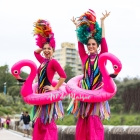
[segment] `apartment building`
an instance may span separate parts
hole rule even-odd
[[[78,51],[76,50],[75,45],[74,43],[65,42],[61,44],[61,49],[55,50],[54,54],[54,58],[57,59],[63,68],[67,65],[71,66],[72,68],[73,73],[74,71],[74,75],[78,75],[82,74],[82,68],[81,61],[79,57]]]

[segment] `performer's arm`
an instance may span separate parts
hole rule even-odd
[[[102,38],[101,43],[101,50],[100,54],[105,53],[103,52],[108,52],[108,47],[106,41],[106,39],[104,38]]]
[[[52,60],[53,62],[52,61],[53,65],[53,68],[55,72],[57,72],[60,77],[58,82],[56,86],[55,87],[51,86],[46,86],[43,88],[49,91],[60,89],[58,88],[62,85],[66,78],[66,73],[65,72],[58,62],[54,59]]]
[[[107,17],[110,15],[110,12],[105,11],[107,12],[104,14],[102,13],[103,16],[100,18],[101,22],[102,34],[102,38],[106,37],[105,36],[105,30],[104,21],[106,18]]]
[[[56,86],[53,88],[56,90],[62,85],[66,78],[67,77],[65,72],[59,63],[55,60],[54,61],[54,67],[56,71],[60,77],[58,82]]]
[[[77,38],[78,42],[78,50],[80,57],[83,63],[83,58],[87,55],[83,44],[78,40],[78,36]],[[78,24],[76,18],[73,17],[71,20],[73,22],[76,27],[77,30]]]
[[[34,54],[37,60],[41,63],[45,60],[44,59],[41,55],[40,53],[42,52],[42,48],[38,48],[38,49],[34,51]]]
[[[102,13],[103,16],[100,18],[101,20],[102,36],[101,45],[101,50],[100,54],[106,52],[108,52],[108,48],[105,37],[105,29],[104,20],[107,19],[105,18],[109,16],[110,12],[105,11],[107,12],[104,14]]]
[[[84,46],[79,40],[78,43],[78,50],[80,57],[83,63],[83,59],[86,57],[84,56],[87,56]]]

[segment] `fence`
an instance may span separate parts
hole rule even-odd
[[[140,140],[140,126],[110,126],[104,125],[104,132],[105,140]],[[64,126],[58,125],[58,135],[59,139],[57,140],[75,140],[75,126]],[[23,130],[23,125],[22,127],[23,123],[21,121],[19,124],[19,121],[14,121],[16,122],[11,122],[11,124],[10,128],[17,131],[22,132]],[[31,127],[31,124],[30,125]]]

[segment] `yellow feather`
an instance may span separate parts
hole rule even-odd
[[[98,79],[98,78],[100,75],[99,73],[98,76],[94,79],[93,86],[95,84]]]

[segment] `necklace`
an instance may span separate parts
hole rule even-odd
[[[88,55],[91,57],[89,58],[96,58],[94,57],[98,54],[96,53]]]

